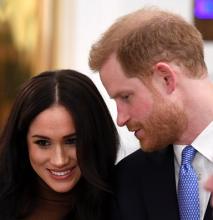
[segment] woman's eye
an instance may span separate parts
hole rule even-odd
[[[48,140],[42,139],[40,140],[35,141],[35,144],[39,145],[41,147],[46,147],[50,145],[50,142]]]
[[[75,137],[71,137],[73,138],[69,138],[65,140],[65,144],[68,145],[75,145],[77,141],[77,138]]]

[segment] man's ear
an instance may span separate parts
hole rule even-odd
[[[170,65],[167,63],[162,62],[158,62],[158,63],[154,65],[153,72],[153,79],[156,84],[161,88],[159,89],[163,89],[165,93],[169,94],[173,92],[175,90],[176,86],[176,79],[177,81],[175,69]]]

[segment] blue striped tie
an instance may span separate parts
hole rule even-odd
[[[179,173],[178,192],[178,199],[179,207],[180,219],[183,220],[200,220],[200,213],[199,194],[198,179],[195,171],[192,166],[192,161],[195,157],[196,151],[193,147],[189,145],[189,146],[185,147],[183,151],[182,152],[182,156],[181,165]]]

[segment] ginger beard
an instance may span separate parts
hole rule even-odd
[[[173,103],[166,103],[163,98],[158,96],[154,103],[153,110],[150,115],[145,121],[144,123],[130,121],[127,125],[129,130],[133,130],[133,128],[142,129],[144,133],[140,139],[139,139],[141,147],[144,151],[149,152],[160,150],[166,147],[170,144],[173,144],[178,141],[180,137],[183,133],[187,126],[187,118],[185,112],[180,107]]]

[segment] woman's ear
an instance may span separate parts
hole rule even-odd
[[[154,83],[156,83],[160,89],[163,89],[165,93],[169,94],[173,92],[175,90],[176,86],[176,81],[177,79],[175,70],[170,64],[162,62],[158,62],[158,63],[154,65],[153,72],[153,79]]]

